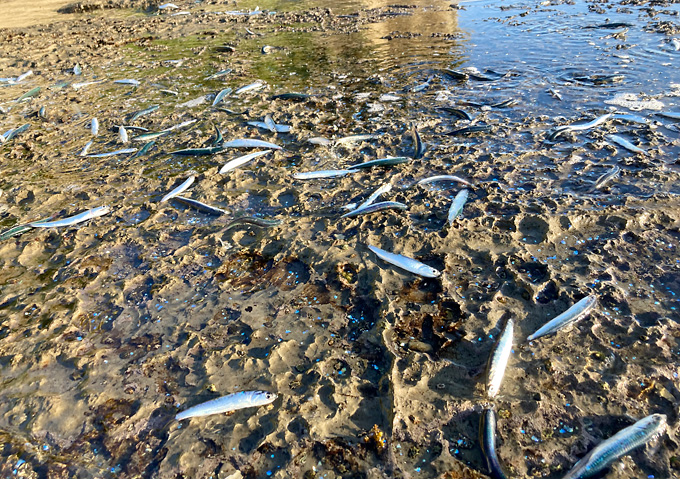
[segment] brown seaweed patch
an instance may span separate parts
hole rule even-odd
[[[310,276],[310,270],[308,266],[297,258],[287,258],[276,263],[257,253],[242,252],[234,254],[227,258],[216,272],[215,277],[218,281],[223,281],[235,288],[242,289],[246,292],[254,292],[268,287],[275,286],[284,291],[289,291],[308,281]]]

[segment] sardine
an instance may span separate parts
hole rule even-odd
[[[230,94],[233,90],[232,88],[226,88],[222,90],[215,96],[215,97],[212,104],[213,108],[215,106],[223,100],[226,96]]]
[[[206,81],[217,79],[227,75],[228,74],[232,72],[232,69],[228,68],[229,69],[222,70],[215,73],[205,78],[205,82]]]
[[[99,123],[98,119],[95,117],[93,118],[92,118],[90,126],[91,130],[91,134],[96,137],[97,135],[98,137],[99,127]]]
[[[451,107],[439,107],[436,109],[443,111],[463,120],[471,121],[472,117],[466,112],[460,109],[455,108]]]
[[[29,226],[36,228],[40,228],[63,227],[70,226],[98,217],[108,214],[110,212],[110,208],[106,206],[101,206],[96,208],[89,210],[74,216],[55,221],[45,222],[40,221],[29,223]]]
[[[346,144],[375,139],[379,138],[379,136],[374,134],[365,134],[363,135],[353,135],[340,138],[334,141],[335,145],[342,144]]]
[[[219,174],[224,174],[236,168],[245,164],[254,159],[267,154],[273,150],[265,150],[252,153],[239,157],[228,162],[219,170]]]
[[[462,189],[455,197],[450,207],[448,215],[448,219],[449,225],[453,225],[454,219],[461,215],[465,204],[467,201],[469,194],[468,189]]]
[[[134,137],[133,136],[132,141],[138,141],[140,142],[152,140],[160,137],[169,135],[170,134],[170,130],[163,130],[165,131],[155,132],[145,133]]]
[[[163,197],[160,201],[161,203],[166,201],[174,197],[179,195],[185,191],[192,185],[195,180],[195,176],[192,175],[188,178],[181,184],[172,190]]]
[[[286,133],[290,132],[291,128],[289,125],[274,124],[275,132],[282,133]],[[247,124],[251,126],[254,126],[258,128],[265,129],[271,131],[269,126],[267,126],[265,122],[259,121],[248,121]]]
[[[178,201],[195,209],[202,212],[215,216],[218,216],[229,213],[227,211],[219,208],[208,205],[199,201],[193,199],[180,196],[175,196],[170,199]]]
[[[119,155],[133,153],[137,151],[137,148],[129,148],[125,149],[122,149],[110,152],[101,153],[97,154],[91,154],[87,155],[87,157],[92,158],[101,158]]]
[[[551,320],[527,338],[528,342],[546,335],[554,333],[567,326],[574,323],[583,318],[593,309],[597,302],[597,298],[594,294],[583,298],[566,311]]]
[[[137,158],[142,156],[146,154],[155,145],[155,141],[151,141],[147,143],[131,158]]]
[[[15,81],[17,83],[19,83],[29,76],[33,75],[33,71],[31,70],[28,71],[18,76]]]
[[[7,142],[8,141],[20,134],[26,131],[31,127],[30,123],[26,123],[22,125],[5,133],[4,138]]]
[[[27,231],[33,228],[30,224],[22,224],[11,228],[1,233],[0,234],[0,241],[3,241],[12,237],[22,234]],[[53,218],[49,216],[49,218],[37,221],[32,223],[44,223],[49,221]]]
[[[314,171],[310,171],[297,173],[293,174],[293,178],[300,180],[330,178],[343,176],[351,172],[351,170],[318,170]]]
[[[236,140],[232,140],[223,144],[222,147],[225,148],[262,148],[281,149],[283,148],[272,143],[260,140],[248,139],[238,139]]]
[[[411,90],[414,94],[415,93],[426,90],[428,87],[429,89],[430,84],[433,79],[433,77],[429,77],[425,82],[413,87]]]
[[[73,74],[77,76],[81,75],[82,74],[82,70],[79,64],[77,62],[73,68]]]
[[[630,114],[613,114],[612,119],[618,120],[624,122],[642,124],[649,124],[650,120],[644,117],[638,115]],[[678,118],[680,120],[680,114]]]
[[[613,117],[613,113],[608,113],[597,118],[589,122],[581,124],[561,126],[556,128],[548,137],[549,141],[556,139],[560,135],[569,131],[581,131],[593,128],[600,125],[604,123]]]
[[[143,116],[154,112],[159,109],[159,105],[153,105],[145,109],[135,112],[132,116],[129,121],[131,123]]]
[[[368,161],[363,163],[351,165],[346,168],[349,169],[359,169],[370,168],[376,166],[391,166],[403,163],[409,162],[412,158],[404,157],[386,157],[388,158],[377,159]]]
[[[224,141],[223,135],[219,128],[218,128],[216,124],[213,124],[215,131],[215,138],[212,142],[213,146],[220,146]]]
[[[667,417],[663,414],[652,414],[619,431],[613,436],[599,444],[576,463],[563,479],[584,479],[595,475],[612,464],[616,460],[664,433],[667,425]]]
[[[225,230],[242,224],[249,224],[260,227],[271,227],[280,225],[283,222],[280,220],[268,219],[257,217],[247,217],[243,217],[235,218],[227,224]]]
[[[467,73],[455,71],[456,70],[446,69],[440,69],[441,72],[452,79],[458,81],[467,81],[469,77]]]
[[[487,378],[486,385],[488,399],[492,399],[498,394],[512,350],[512,344],[514,328],[514,321],[509,318],[489,358],[487,369]]]
[[[612,134],[607,136],[607,139],[611,142],[620,146],[632,152],[647,155],[648,153],[647,151],[635,145],[629,141],[622,137],[617,135]]]
[[[418,261],[412,258],[386,251],[368,244],[368,248],[380,258],[385,261],[398,267],[405,270],[424,277],[435,278],[440,276],[441,272],[436,269]]]
[[[594,189],[598,189],[603,187],[609,183],[612,180],[619,175],[621,170],[619,166],[615,165],[610,171],[604,174],[598,178],[594,185]]]
[[[264,117],[263,121],[266,127],[270,132],[274,133],[278,132],[277,131],[276,125],[273,120],[269,114],[268,114]]]
[[[215,399],[206,402],[190,408],[176,415],[177,421],[194,417],[199,417],[229,412],[245,408],[261,406],[269,404],[277,399],[277,394],[263,391],[244,391],[235,393]]]
[[[375,203],[364,206],[362,205],[351,211],[342,215],[341,218],[351,217],[356,216],[363,214],[367,214],[388,209],[397,209],[404,210],[408,208],[408,206],[400,202],[390,201],[385,201],[383,202]]]
[[[81,151],[79,155],[79,156],[83,157],[87,156],[89,149],[93,143],[93,141],[91,140],[87,142]]]
[[[250,91],[255,91],[260,89],[264,87],[266,85],[262,82],[258,81],[242,87],[241,87],[234,92],[235,95],[239,95],[245,92]]]
[[[119,126],[118,132],[119,138],[120,143],[125,144],[129,141],[127,132],[124,126]]]
[[[438,175],[422,179],[417,182],[418,185],[422,185],[442,181],[452,181],[457,182],[469,187],[474,187],[471,183],[457,176],[451,175]]]
[[[426,146],[423,143],[415,124],[412,124],[411,131],[412,136],[414,145],[414,153],[413,158],[416,159],[422,158],[426,150]]]
[[[452,136],[465,135],[477,133],[484,132],[484,133],[493,131],[491,125],[473,125],[454,130],[447,133],[445,135]]]
[[[659,116],[677,121],[680,121],[680,112],[657,112],[656,115]]]
[[[139,81],[134,79],[123,79],[119,80],[114,80],[113,83],[125,85],[137,86],[141,85]]]
[[[195,148],[185,149],[181,150],[177,150],[169,153],[169,154],[179,156],[197,156],[210,155],[218,153],[224,151],[225,147],[221,146],[213,146],[215,147]]]
[[[181,123],[165,129],[161,131],[169,132],[172,131],[176,129],[184,128],[185,127],[193,124],[197,122],[199,120],[195,119],[190,119],[192,120],[188,120]]]
[[[392,185],[389,183],[385,183],[371,194],[366,200],[357,207],[351,208],[349,209],[356,209],[368,207],[370,205],[381,195],[388,192],[392,190]]]
[[[482,451],[486,460],[489,476],[493,479],[506,479],[497,454],[496,443],[496,415],[494,409],[488,405],[483,411],[480,420],[480,442],[482,445]]]
[[[41,87],[35,87],[22,95],[14,101],[17,103],[21,102],[30,98],[36,95],[41,91]]]
[[[320,137],[314,137],[306,139],[306,142],[314,145],[325,146],[332,144],[332,141],[326,138]]]

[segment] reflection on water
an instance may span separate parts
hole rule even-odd
[[[516,345],[497,405],[504,462],[519,475],[561,476],[576,459],[565,454],[588,432],[599,439],[610,436],[629,420],[654,412],[675,414],[678,341],[675,337],[678,284],[676,252],[678,131],[675,119],[654,114],[680,111],[674,39],[654,32],[652,22],[672,19],[675,5],[648,21],[644,10],[595,12],[587,5],[486,2],[417,2],[413,5],[349,1],[327,6],[311,1],[182,5],[191,15],[139,11],[103,35],[108,43],[80,50],[64,39],[63,52],[78,52],[77,58],[27,56],[1,62],[3,80],[35,71],[20,82],[0,82],[0,135],[29,122],[30,128],[0,145],[0,228],[4,229],[51,216],[61,218],[106,204],[113,212],[76,228],[31,230],[0,243],[0,433],[5,476],[24,469],[54,477],[69,475],[119,477],[228,477],[238,468],[247,477],[352,477],[460,474],[485,470],[477,439],[484,365],[499,333],[498,325],[509,311],[517,324]],[[255,388],[279,393],[274,405],[180,424],[173,419],[177,411],[224,394]],[[225,139],[258,138],[284,147],[222,176],[218,168],[246,151],[230,150],[202,156],[176,156],[170,151],[214,146],[218,128]],[[143,142],[120,143],[117,127],[151,104],[161,107],[133,124],[153,132],[174,128],[144,156],[83,157],[78,154],[89,139],[93,153],[143,146]],[[331,180],[295,181],[293,172],[339,168],[387,156],[414,156],[413,123],[426,143],[424,158],[389,168],[362,170]],[[598,309],[567,333],[528,344],[522,338],[587,294],[598,295]],[[340,219],[348,203],[360,203],[387,181],[393,189],[380,200],[406,203],[408,210]],[[412,257],[444,272],[439,279],[416,278],[373,256],[367,244]],[[450,182],[416,185],[425,176],[455,174],[473,183],[461,218],[450,224],[446,214],[461,185]],[[192,174],[197,180],[184,195],[227,211],[219,217],[160,198]],[[635,465],[648,474],[668,478],[673,446],[667,440],[657,455],[659,463]],[[245,86],[257,79],[266,83],[263,91],[230,96],[215,108],[210,107],[217,91]],[[323,147],[306,142],[311,137],[337,138],[370,133],[377,137]],[[74,33],[96,39],[106,14],[96,13]],[[268,117],[292,131],[278,134],[246,123]],[[578,127],[615,109],[622,114],[588,130]],[[300,101],[270,98],[290,90],[312,95]],[[637,154],[611,138],[615,133],[645,150]],[[596,181],[616,165],[621,171],[603,186]],[[13,101],[36,86],[42,87],[29,102]],[[97,138],[89,132],[93,116],[102,123]],[[226,67],[233,71],[219,80],[205,78]],[[137,87],[111,83],[124,78],[139,80]],[[224,15],[225,10],[255,11],[256,15]],[[628,466],[622,477],[634,477],[639,471]]]

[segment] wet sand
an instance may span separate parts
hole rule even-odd
[[[597,13],[599,6],[462,4],[462,9],[479,9],[478,30],[504,28],[518,36],[542,34],[564,21],[564,42],[592,62],[625,62],[614,54],[629,53],[624,82],[596,85],[577,79],[610,72],[609,66],[577,73],[569,65],[536,66],[497,58],[466,25],[466,13],[445,3],[409,5],[268,6],[258,15],[224,14],[225,10],[253,11],[256,3],[177,4],[191,15],[158,14],[151,8],[94,10],[50,25],[0,30],[3,47],[0,78],[34,72],[19,84],[0,88],[1,133],[28,122],[32,127],[0,147],[0,230],[47,217],[63,218],[106,204],[113,212],[70,229],[34,229],[0,243],[0,435],[3,478],[16,470],[26,477],[447,477],[486,477],[478,436],[487,360],[508,314],[516,321],[515,345],[496,406],[500,457],[509,477],[560,477],[595,444],[650,413],[668,414],[669,430],[653,447],[640,449],[616,463],[605,478],[670,477],[677,473],[678,335],[678,134],[674,120],[657,117],[651,104],[606,104],[625,91],[660,102],[662,111],[680,111],[669,35],[677,21],[671,11],[644,19],[644,5]],[[280,395],[270,406],[178,422],[173,417],[187,407],[240,390],[266,390]],[[262,139],[284,147],[224,175],[217,174],[222,165],[250,150],[226,150],[209,156],[179,157],[169,152],[213,145],[216,125],[226,139]],[[159,139],[147,155],[92,158],[77,155],[90,139],[90,154],[142,146],[144,142],[119,143],[116,127],[151,104],[161,107],[133,123],[155,132],[197,119]],[[386,156],[414,155],[410,124],[416,124],[427,147],[423,158],[392,167],[361,170],[336,179],[294,180],[294,172],[339,168]],[[526,336],[586,295],[597,294],[598,308],[570,329],[527,343]],[[380,199],[404,202],[409,209],[341,219],[346,203],[361,202],[386,181],[394,188]],[[461,218],[448,225],[447,211],[460,184],[416,185],[417,180],[437,174],[456,174],[474,183]],[[443,272],[440,278],[420,278],[376,258],[367,245],[413,257]],[[610,111],[644,116],[646,124],[613,119],[592,131],[571,131],[552,143],[545,140],[556,127],[584,123]],[[197,180],[184,195],[227,211],[217,218],[161,197],[192,174]],[[571,27],[623,19],[636,25],[625,40]],[[473,66],[499,71],[501,79],[456,81],[440,71]],[[223,111],[210,106],[217,91],[258,81],[265,89],[226,98]],[[331,146],[311,145],[308,137],[335,138],[374,133],[378,138]],[[641,144],[648,154],[633,154],[607,140],[614,133]],[[291,127],[290,133],[275,133],[246,124],[266,117]],[[282,221],[276,226],[231,225],[241,215]],[[446,133],[473,124],[490,125],[491,132],[449,137]],[[597,179],[617,164],[623,172],[604,188],[593,189]],[[440,106],[456,106],[474,116],[472,123],[451,117]],[[669,47],[658,56],[635,49],[643,40]],[[270,98],[290,90],[312,95],[300,101]],[[42,90],[27,103],[12,101],[38,85]],[[102,124],[95,139],[89,129],[93,116]],[[512,107],[491,107],[510,97],[520,101]],[[205,78],[228,67],[233,71],[219,80]],[[124,79],[138,79],[139,87],[112,83]],[[509,54],[537,45],[518,44]],[[647,71],[644,62],[667,66]],[[75,88],[73,83],[104,82]]]

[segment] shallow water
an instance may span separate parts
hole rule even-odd
[[[141,9],[83,15],[88,21],[67,28],[77,41],[60,45],[65,53],[20,59],[21,48],[9,42],[0,78],[35,72],[17,85],[0,86],[0,134],[29,121],[31,128],[0,147],[0,229],[109,204],[113,213],[72,228],[30,231],[0,243],[0,428],[3,477],[21,473],[28,477],[228,477],[237,469],[245,477],[479,477],[487,471],[477,441],[487,359],[508,313],[516,319],[515,346],[496,406],[499,416],[500,458],[511,475],[559,477],[595,444],[649,413],[667,413],[670,433],[657,444],[618,462],[609,477],[670,477],[677,471],[678,275],[678,122],[654,115],[658,111],[679,111],[680,79],[672,37],[657,32],[662,22],[678,23],[676,4],[650,11],[636,6],[521,2],[417,3],[405,6],[337,1],[330,13],[312,1],[180,5],[192,15],[153,14]],[[116,127],[134,112],[156,104],[161,108],[134,123],[156,132],[194,118],[199,121],[159,138],[149,155],[85,158],[77,155],[90,138],[92,154],[145,144],[117,144]],[[228,393],[252,388],[276,392],[280,397],[270,406],[178,423],[173,418],[179,410]],[[247,150],[229,150],[211,156],[179,157],[168,152],[211,145],[216,125],[227,140],[250,137],[270,141],[284,147],[221,177],[219,167]],[[294,181],[294,172],[339,168],[385,156],[413,155],[410,125],[416,124],[427,148],[423,159],[392,167],[358,171],[337,179]],[[526,344],[523,338],[591,292],[599,295],[597,310],[568,330]],[[380,199],[405,202],[410,209],[342,219],[345,204],[361,201],[388,180],[394,188]],[[443,272],[439,279],[418,278],[374,257],[368,244],[415,258]],[[446,213],[460,185],[447,182],[415,187],[419,178],[453,173],[475,184],[461,217],[449,226]],[[229,211],[219,218],[159,198],[193,174],[198,179],[184,195]],[[558,126],[585,123],[613,110],[645,118],[643,124],[613,119],[592,130],[569,132],[549,142],[548,135]],[[260,79],[265,90],[229,97],[221,106],[247,114],[234,115],[210,107],[214,94],[226,87],[235,89]],[[378,134],[377,139],[328,147],[310,145],[305,139],[318,136],[334,139],[356,134]],[[245,124],[269,114],[292,132],[275,134]],[[240,215],[282,220],[282,225],[265,228],[229,222]],[[495,81],[457,81],[440,72],[444,68],[491,76]],[[647,149],[648,155],[632,153],[606,139],[615,133]],[[445,133],[470,125],[491,125],[492,132],[448,137]],[[603,188],[594,189],[595,181],[617,164],[622,172]],[[301,102],[269,99],[288,90],[314,95]],[[474,118],[470,123],[438,109],[444,105],[463,109]],[[582,28],[616,22],[630,23],[626,33],[610,28]],[[12,102],[37,85],[43,90],[27,103]],[[128,77],[142,82],[137,88],[110,82]],[[88,125],[95,115],[102,125],[93,139]],[[205,78],[226,67],[234,71],[220,80]],[[224,15],[225,11],[251,12],[259,5],[260,15]],[[623,94],[635,94],[637,103],[615,101]],[[107,81],[74,90],[73,82]],[[510,98],[519,101],[511,107],[492,106]],[[97,34],[108,43],[87,45]],[[612,82],[593,75],[623,75]],[[205,96],[198,106],[180,106]],[[30,115],[45,106],[45,118]],[[46,30],[57,39],[61,27]],[[83,75],[70,71],[79,61]]]

